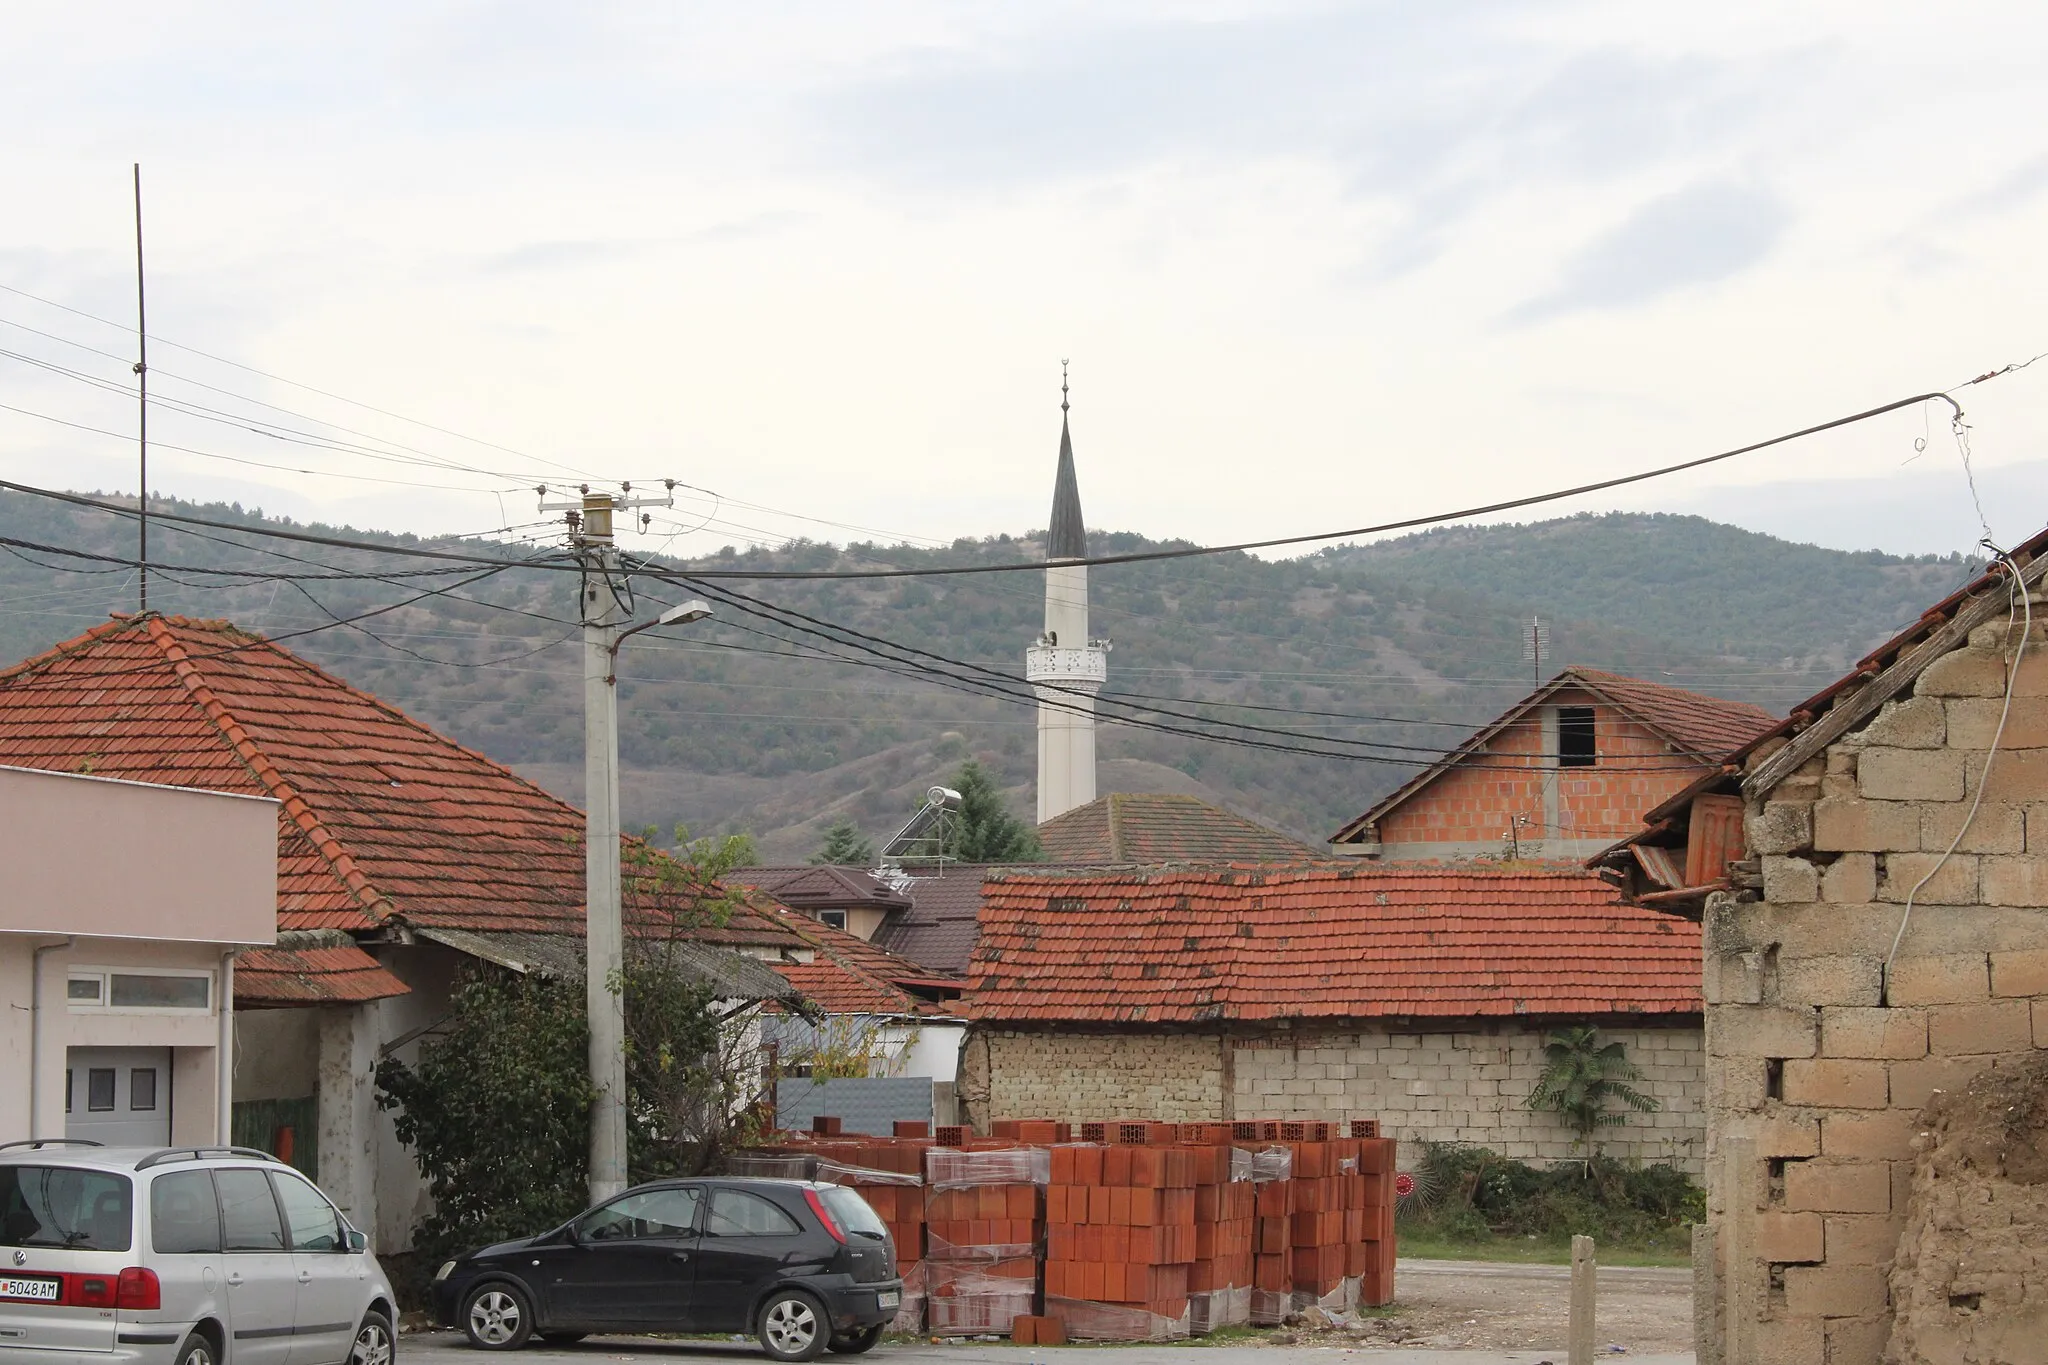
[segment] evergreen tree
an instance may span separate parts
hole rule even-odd
[[[971,863],[1025,862],[1038,860],[1043,853],[1035,827],[1011,813],[992,775],[971,757],[959,770],[952,784],[962,797],[961,809],[949,823],[944,849],[948,857]]]
[[[862,834],[850,818],[840,817],[828,828],[823,842],[808,861],[813,864],[824,864],[872,867],[878,859],[873,843]]]

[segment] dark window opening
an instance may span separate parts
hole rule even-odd
[[[1596,758],[1594,707],[1567,706],[1558,708],[1559,767],[1581,767],[1594,766]]]
[[[819,916],[820,922],[835,929],[843,930],[847,928],[847,912],[842,909],[829,909],[820,911]]]
[[[130,1106],[131,1111],[152,1111],[156,1109],[157,1073],[154,1068],[139,1068],[131,1071]]]
[[[116,1085],[117,1071],[112,1068],[88,1068],[88,1112],[110,1112],[116,1108]]]

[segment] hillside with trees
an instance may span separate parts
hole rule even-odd
[[[1103,790],[1187,790],[1314,842],[1530,687],[1520,629],[1533,612],[1552,624],[1547,674],[1568,661],[1652,677],[1784,711],[1972,573],[1964,559],[1850,554],[1790,544],[1695,518],[1617,514],[1512,526],[1455,528],[1276,562],[1235,554],[1095,568],[1091,579],[1094,633],[1113,638],[1109,711],[1212,738],[1112,722],[1102,729]],[[720,581],[714,620],[635,637],[619,658],[625,813],[630,824],[755,833],[767,858],[800,862],[838,821],[878,843],[896,829],[924,788],[977,758],[1018,811],[1028,811],[1036,742],[1032,707],[934,681],[934,671],[1022,693],[1022,652],[1041,627],[1042,587],[1036,571],[932,578]],[[427,541],[343,527],[311,530],[385,546],[439,546],[503,559],[502,571],[157,523],[151,606],[252,628],[571,799],[580,798],[582,727],[575,577],[524,563],[550,549],[474,538]],[[9,493],[0,496],[1,656],[21,659],[135,604],[133,520]],[[1041,556],[1033,537],[1000,536],[937,548],[809,543],[715,554],[694,567],[762,571],[1015,564]],[[246,526],[287,526],[248,509],[163,502],[161,509]],[[1159,544],[1132,534],[1091,535],[1094,553],[1141,551]],[[684,590],[644,583],[642,619]],[[792,614],[862,634],[817,633]]]

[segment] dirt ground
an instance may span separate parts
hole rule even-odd
[[[1356,1327],[1300,1331],[1284,1328],[1261,1336],[1272,1345],[1405,1346],[1432,1349],[1557,1350],[1561,1361],[1566,1339],[1570,1275],[1567,1267],[1508,1263],[1404,1260],[1397,1265],[1395,1307],[1384,1316],[1365,1317]],[[1598,1272],[1596,1343],[1603,1353],[1618,1345],[1629,1355],[1686,1352],[1692,1348],[1692,1274],[1688,1269],[1609,1267]]]

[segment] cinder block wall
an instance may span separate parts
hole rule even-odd
[[[1746,904],[1721,895],[1707,905],[1705,951],[1710,1206],[1725,1265],[1704,1365],[1729,1345],[1727,1299],[1733,1294],[1755,1360],[1810,1365],[1877,1365],[1890,1327],[1888,1271],[1904,1217],[1917,1115],[1932,1093],[2048,1044],[2048,647],[2037,637],[2014,678],[2012,709],[1988,783],[1982,778],[2013,655],[2002,620],[1928,667],[1912,690],[1750,805],[1747,837],[1763,861],[1764,899]],[[1885,967],[1910,889],[1936,866],[1982,785],[1984,802],[1959,849],[1922,888],[1886,988]],[[1724,1159],[1731,1137],[1755,1141],[1754,1162]]]
[[[1526,1100],[1543,1068],[1544,1029],[1447,1020],[1443,1033],[1373,1029],[1229,1039],[1229,1083],[1225,1083],[1224,1040],[1217,1034],[978,1030],[962,1056],[963,1086],[978,1124],[993,1118],[1045,1116],[1081,1120],[1139,1117],[1173,1121],[1308,1117],[1380,1117],[1389,1135],[1410,1143],[1429,1140],[1485,1145],[1517,1160],[1546,1161],[1582,1156],[1555,1115],[1527,1110]],[[1606,1029],[1645,1074],[1639,1086],[1664,1106],[1601,1135],[1601,1148],[1622,1159],[1670,1163],[1698,1175],[1704,1146],[1703,1039],[1696,1025]]]
[[[1448,1021],[1443,1032],[1380,1030],[1234,1040],[1233,1118],[1275,1118],[1350,1115],[1379,1117],[1385,1133],[1405,1143],[1436,1141],[1485,1146],[1519,1161],[1545,1162],[1582,1156],[1572,1133],[1554,1114],[1533,1112],[1525,1104],[1544,1066],[1545,1029],[1516,1025]],[[1629,1112],[1626,1124],[1603,1131],[1597,1141],[1604,1152],[1621,1159],[1668,1163],[1698,1176],[1705,1148],[1703,1037],[1698,1026],[1604,1028],[1603,1039],[1621,1042],[1644,1076],[1636,1087],[1660,1101],[1661,1109],[1648,1115]]]

